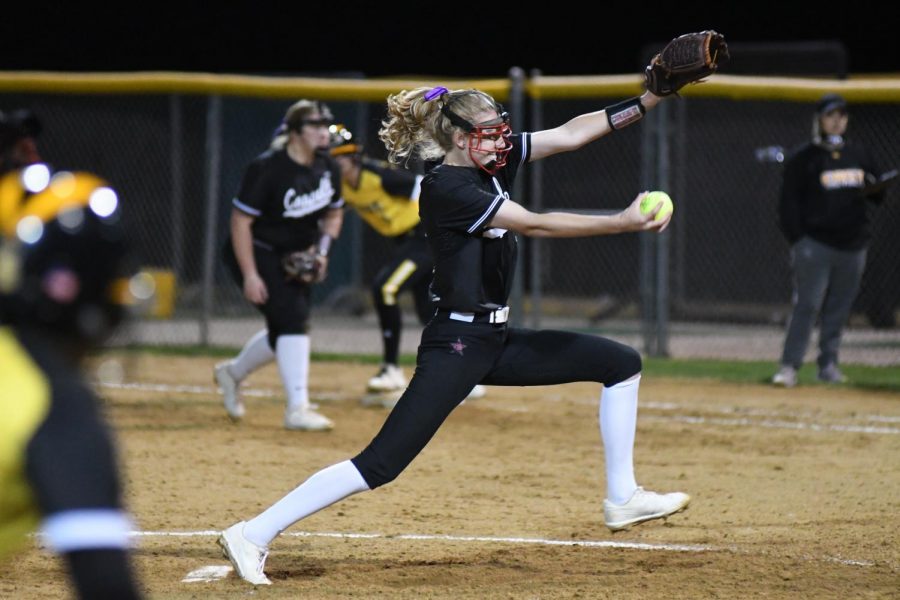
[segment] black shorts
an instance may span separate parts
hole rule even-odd
[[[277,338],[281,335],[307,334],[308,330],[311,304],[311,286],[300,282],[295,279],[288,279],[281,264],[281,253],[254,243],[254,255],[257,269],[268,290],[268,299],[263,305],[254,305],[265,317],[269,333],[270,345],[274,350]],[[229,237],[223,249],[223,259],[233,278],[243,292],[243,277]]]

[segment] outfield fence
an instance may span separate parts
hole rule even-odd
[[[813,104],[825,92],[839,92],[851,102],[849,137],[868,145],[884,169],[900,166],[900,77],[837,80],[772,78],[718,75],[704,84],[689,87],[681,98],[664,102],[640,123],[571,153],[531,164],[520,177],[513,198],[534,210],[617,211],[643,189],[665,189],[677,206],[672,226],[662,235],[645,234],[569,240],[523,240],[520,274],[512,302],[516,322],[532,326],[563,316],[588,325],[611,315],[637,319],[645,352],[667,355],[672,322],[704,321],[737,324],[778,324],[787,316],[791,289],[788,249],[777,228],[776,210],[784,153],[809,139]],[[368,155],[385,157],[377,136],[387,94],[422,85],[481,88],[509,106],[515,130],[541,130],[639,93],[641,78],[632,75],[553,77],[512,68],[508,78],[485,80],[368,80],[352,74],[331,79],[172,73],[117,73],[95,74],[0,72],[0,109],[31,108],[44,123],[40,151],[53,167],[89,170],[103,175],[119,190],[134,243],[145,265],[159,275],[166,302],[155,314],[168,324],[143,340],[144,344],[211,343],[211,322],[220,327],[255,314],[218,260],[227,225],[231,200],[244,166],[267,145],[287,106],[299,97],[321,98],[364,141]],[[348,211],[344,233],[336,246],[328,280],[315,291],[316,312],[360,316],[369,309],[367,285],[392,247]],[[894,328],[900,300],[900,199],[897,185],[872,217],[874,236],[853,323]],[[168,334],[179,321],[196,334],[174,338]]]

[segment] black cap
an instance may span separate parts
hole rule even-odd
[[[830,93],[823,96],[816,104],[816,114],[821,116],[835,110],[839,110],[843,112],[847,112],[847,101],[841,96],[834,93]]]

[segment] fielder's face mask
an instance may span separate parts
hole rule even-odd
[[[460,128],[467,134],[468,152],[471,159],[477,166],[489,174],[494,175],[507,164],[508,155],[512,148],[510,137],[512,133],[509,124],[509,115],[499,103],[493,102],[493,108],[497,113],[499,117],[480,123],[474,124],[460,116],[451,109],[454,102],[466,95],[478,93],[473,91],[452,96],[445,87],[436,87],[425,94],[425,100],[429,101],[439,97],[441,104],[441,112],[452,124]],[[484,164],[475,154],[495,154],[495,159]],[[492,141],[493,148],[482,147],[485,141]]]

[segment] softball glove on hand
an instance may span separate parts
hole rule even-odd
[[[657,96],[666,96],[677,93],[685,85],[698,82],[716,71],[720,65],[724,65],[729,59],[728,49],[723,35],[711,30],[680,35],[668,43],[651,61],[645,70],[645,86],[648,91]]]
[[[282,256],[281,263],[288,280],[295,280],[305,284],[314,283],[317,279],[320,266],[320,262],[317,260],[318,256],[314,248],[315,247],[302,251],[296,251],[288,253]]]

